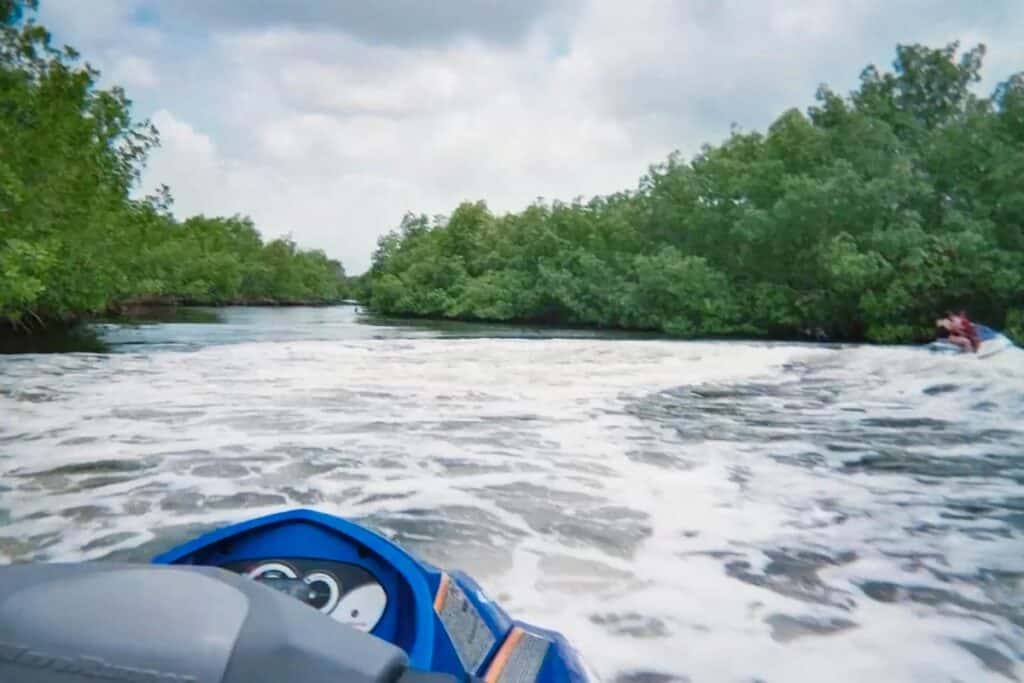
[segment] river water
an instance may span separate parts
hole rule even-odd
[[[562,630],[606,681],[657,683],[676,681],[1011,681],[1024,679],[1024,354],[1015,348],[988,359],[939,357],[911,348],[720,342],[692,343],[651,338],[464,325],[409,325],[370,320],[348,307],[316,309],[231,309],[193,314],[187,322],[98,326],[99,353],[0,355],[0,561],[146,558],[204,529],[289,507],[306,506],[360,520],[438,565],[468,570],[515,616]]]

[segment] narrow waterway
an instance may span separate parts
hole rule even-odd
[[[98,325],[87,352],[0,355],[0,561],[147,558],[202,529],[289,507],[307,506],[361,520],[434,563],[470,571],[513,615],[564,631],[606,680],[652,683],[674,681],[1014,681],[1024,677],[1024,351],[1010,350],[988,359],[937,357],[915,348],[749,343],[693,343],[620,335],[464,325],[399,324],[367,319],[350,307],[312,309],[230,309],[194,312],[182,322]]]

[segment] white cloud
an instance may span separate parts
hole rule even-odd
[[[428,25],[385,25],[356,8],[305,0],[290,19],[208,10],[215,34],[170,15],[140,28],[129,17],[149,0],[112,0],[100,21],[74,19],[90,13],[73,0],[48,0],[64,32],[60,37],[79,46],[108,73],[141,93],[140,114],[153,113],[165,145],[153,154],[146,187],[168,182],[180,213],[248,213],[268,237],[290,232],[302,246],[323,248],[354,273],[365,268],[377,236],[395,226],[407,210],[431,214],[450,211],[460,200],[484,198],[498,211],[519,209],[538,196],[568,199],[632,187],[646,168],[676,149],[693,154],[703,142],[720,142],[734,121],[747,129],[764,127],[786,107],[811,105],[816,87],[826,81],[842,93],[855,86],[860,69],[868,63],[889,67],[897,41],[939,45],[958,37],[990,44],[988,88],[1024,62],[1024,47],[1013,32],[1024,20],[1023,6],[1010,0],[978,10],[970,1],[942,5],[915,0],[897,6],[877,0],[767,0],[763,2],[639,0],[626,4],[596,0],[529,4],[509,30],[488,26],[499,17],[474,12],[459,29],[431,32]]]
[[[159,82],[156,72],[151,62],[140,57],[129,55],[125,55],[115,59],[109,71],[105,74],[109,82],[117,84],[127,89],[138,88],[155,88]]]
[[[461,0],[434,2],[419,0],[292,0],[286,3],[269,3],[262,0],[233,0],[229,2],[183,2],[162,7],[169,22],[187,22],[233,29],[242,28],[260,30],[270,27],[295,27],[307,31],[345,32],[367,43],[380,44],[384,43],[402,46],[445,43],[467,37],[499,43],[515,42],[540,20],[573,14],[578,3],[574,0]]]
[[[171,111],[161,110],[153,114],[152,121],[160,132],[161,148],[160,153],[152,157],[149,166],[150,172],[158,176],[168,172],[178,178],[179,200],[189,197],[191,188],[195,194],[201,194],[207,189],[216,189],[210,185],[220,180],[222,170],[216,147],[210,137],[196,131],[187,123],[179,119]]]

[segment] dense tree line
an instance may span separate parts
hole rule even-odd
[[[651,169],[635,190],[571,203],[537,203],[518,213],[495,217],[482,202],[461,204],[449,217],[406,216],[399,229],[381,239],[363,285],[371,308],[389,314],[503,321],[533,321],[659,330],[684,336],[709,335],[799,336],[816,330],[832,338],[906,342],[930,335],[935,316],[963,306],[978,320],[1024,333],[1024,74],[1013,75],[989,97],[977,97],[970,88],[979,81],[984,46],[964,52],[955,44],[939,49],[918,45],[898,46],[892,72],[866,67],[857,89],[845,98],[824,85],[808,111],[786,110],[764,133],[735,131],[719,146],[707,145],[688,163],[677,154]]]
[[[170,213],[171,196],[166,188],[142,201],[130,198],[148,153],[157,142],[157,131],[147,122],[134,122],[126,95],[120,88],[98,89],[98,71],[79,62],[79,55],[71,48],[55,49],[46,30],[30,21],[14,21],[26,4],[33,9],[35,2],[0,0],[0,317],[16,327],[103,310],[118,300],[164,296],[198,303],[253,302],[321,302],[338,300],[346,284],[342,266],[319,251],[301,251],[289,238],[263,242],[251,221],[244,217],[212,218],[201,216],[178,222]]]

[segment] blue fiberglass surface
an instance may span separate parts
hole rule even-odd
[[[487,659],[488,663],[514,625],[532,633],[542,636],[550,641],[551,645],[536,678],[537,683],[586,683],[589,679],[575,650],[560,633],[541,628],[521,621],[513,621],[502,608],[487,597],[480,587],[471,577],[460,571],[452,571],[449,575],[458,582],[469,599],[477,609],[489,629],[498,636],[496,645],[488,655]]]
[[[383,588],[388,598],[385,613],[370,632],[401,647],[409,654],[410,665],[421,670],[451,673],[461,679],[467,672],[483,677],[515,625],[548,640],[550,644],[537,670],[536,683],[586,683],[589,678],[576,651],[561,634],[511,619],[507,613],[487,596],[473,578],[458,569],[447,573],[450,591],[455,585],[480,618],[475,622],[491,633],[493,639],[486,652],[473,653],[475,671],[466,672],[455,643],[434,606],[434,596],[438,594],[445,572],[412,556],[387,539],[363,527],[340,518],[310,510],[301,509],[267,516],[213,531],[155,557],[153,563],[216,566],[271,560],[325,560],[358,566],[371,573]],[[464,634],[481,633],[471,620],[456,627]]]
[[[512,627],[512,621],[500,607],[488,599],[478,584],[464,572],[456,570],[447,573],[449,579],[455,582],[476,609],[484,624],[494,637],[495,642],[483,658],[481,665],[477,671],[467,672],[482,675]],[[464,674],[461,661],[453,643],[443,626],[435,628],[435,649],[434,660],[436,669],[458,674]],[[432,594],[436,595],[440,587],[441,579],[446,572],[425,562],[419,562],[425,573],[427,582]]]
[[[471,577],[459,570],[453,570],[448,574],[451,578],[458,582],[469,599],[480,613],[486,625],[499,640],[511,629],[513,622],[501,607],[487,598],[482,589]]]
[[[394,642],[406,650],[412,666],[430,671],[434,666],[434,624],[432,593],[419,563],[400,548],[372,531],[342,519],[310,510],[301,509],[267,516],[216,530],[155,557],[152,561],[157,564],[188,564],[219,565],[238,560],[293,557],[342,561],[363,566],[377,576],[389,598],[385,615],[372,632]]]
[[[975,329],[978,334],[981,341],[985,341],[993,339],[1000,335],[998,333],[985,325],[975,324]]]
[[[478,584],[470,577],[463,572],[455,570],[448,573],[449,577],[458,584],[467,598],[477,610],[485,625],[495,637],[495,643],[485,657],[481,668],[485,670],[512,627],[512,621],[504,611],[498,605],[487,598]],[[482,675],[484,671],[477,671],[477,675]],[[451,656],[457,658],[453,650]]]
[[[590,678],[584,669],[576,651],[560,633],[539,628],[534,626],[516,622],[516,624],[549,639],[552,644],[536,679],[536,683],[588,683]]]

